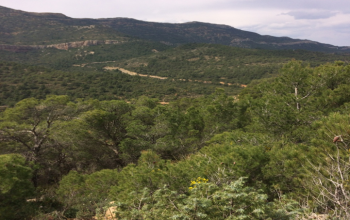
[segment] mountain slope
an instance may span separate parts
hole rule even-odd
[[[103,24],[108,25],[119,31],[129,35],[145,39],[157,41],[175,45],[195,42],[220,44],[238,47],[249,48],[274,49],[301,49],[314,51],[331,52],[336,52],[343,51],[350,52],[350,47],[337,47],[332,45],[319,43],[314,41],[293,39],[288,37],[277,37],[260,35],[252,32],[240,30],[226,25],[222,25],[199,22],[191,22],[180,24],[178,24],[147,22],[124,18],[114,18],[110,19],[99,19]]]
[[[13,45],[46,45],[71,42],[89,40],[116,40],[125,41],[130,39],[123,34],[111,28],[96,24],[96,22],[92,19],[76,19],[70,18],[62,14],[50,13],[32,13],[15,10],[3,7],[0,6],[0,44]]]
[[[332,45],[320,43],[308,40],[300,40],[284,37],[263,36],[256,33],[240,30],[229,26],[198,22],[192,22],[179,24],[148,22],[125,18],[89,19],[76,19],[68,17],[62,14],[52,13],[32,13],[0,7],[0,44],[33,45],[44,45],[86,40],[121,40],[125,41],[131,37],[135,37],[142,39],[156,41],[175,46],[182,44],[197,42],[198,43],[205,43],[220,44],[238,47],[249,48],[276,49],[300,49],[325,52],[350,52],[350,47],[337,47]]]

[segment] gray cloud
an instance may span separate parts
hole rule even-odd
[[[296,19],[324,19],[332,17],[338,13],[333,11],[319,10],[311,10],[307,11],[303,10],[301,11],[291,11],[287,13],[283,13],[284,15],[288,15],[292,16]]]
[[[105,17],[113,12],[117,15],[119,13],[139,13],[143,14],[156,13],[167,13],[175,11],[189,12],[221,10],[248,10],[261,9],[259,10],[280,9],[293,11],[304,10],[310,10],[312,9],[338,11],[345,13],[350,13],[350,2],[346,0],[295,0],[291,1],[271,0],[185,0],[170,1],[158,0],[128,0],[99,0],[97,3],[96,0],[62,0],[58,1],[42,0],[2,0],[0,5],[6,6],[18,9],[45,12],[54,12],[69,13],[69,16],[76,17],[91,17],[98,18]]]
[[[242,27],[243,30],[247,30],[259,33],[263,35],[271,35],[273,32],[272,36],[280,36],[278,37],[286,36],[297,39],[306,39],[338,46],[350,46],[350,31],[349,33],[350,25],[350,20],[343,23],[335,24],[332,22],[326,23],[322,21],[318,20],[304,20],[298,20],[297,24],[293,22],[277,23],[267,23],[256,25],[246,26]],[[324,23],[324,25],[320,25]]]
[[[350,2],[346,0],[299,0],[286,1],[276,0],[220,0],[214,7],[218,8],[245,9],[277,9],[300,10],[315,10],[313,9],[323,10],[340,11],[344,13],[350,13]]]

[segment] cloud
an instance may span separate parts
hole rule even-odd
[[[326,43],[338,46],[350,46],[350,14],[346,14],[338,13],[331,17],[324,19],[296,19],[293,17],[286,14],[288,13],[281,13],[277,19],[252,25],[242,26],[241,29],[250,31],[258,33],[263,35],[282,36],[286,36],[297,39],[306,39],[316,41],[322,43]]]
[[[213,8],[222,9],[242,10],[250,9],[269,10],[273,9],[298,11],[299,10],[323,10],[340,11],[344,13],[346,12],[350,13],[350,2],[346,0],[297,0],[288,1],[274,0],[218,0],[218,3]]]
[[[335,16],[335,15],[340,12],[333,11],[319,10],[301,10],[297,11],[291,11],[287,13],[283,13],[284,15],[288,15],[292,16],[296,19],[326,19]]]

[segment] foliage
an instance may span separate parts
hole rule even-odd
[[[216,87],[224,89],[228,95],[235,95],[242,89],[241,84],[245,85],[254,80],[277,76],[280,68],[292,58],[309,62],[312,67],[318,66],[323,63],[338,60],[349,61],[349,56],[303,51],[275,51],[237,48],[219,45],[197,44],[190,44],[175,48],[170,47],[163,44],[138,40],[131,40],[120,44],[110,45],[96,45],[85,49],[75,48],[68,50],[61,50],[50,48],[24,53],[16,53],[4,51],[0,51],[0,77],[1,81],[0,94],[0,105],[12,105],[25,98],[34,97],[38,99],[43,99],[48,95],[69,95],[72,99],[81,98],[93,98],[101,100],[124,99],[131,99],[144,95],[166,101],[175,100],[181,97],[197,97],[214,93]],[[334,71],[324,66],[317,71],[328,73],[333,71],[337,77],[325,74],[323,79],[329,81],[329,85],[339,83],[344,71]],[[104,67],[116,67],[135,72],[143,76],[131,76],[118,70],[105,70]],[[167,77],[167,79],[158,79],[145,76],[149,75]],[[16,63],[2,62],[4,61],[15,61]],[[344,88],[336,93],[347,90]]]
[[[3,67],[9,70],[0,71],[1,86],[0,89],[0,103],[1,107],[12,106],[22,99],[33,97],[37,99],[44,99],[48,95],[68,95],[73,100],[78,98],[85,99],[114,100],[138,98],[143,95],[153,98],[157,98],[164,101],[175,100],[182,97],[197,97],[201,95],[209,95],[214,92],[216,87],[224,88],[228,92],[235,92],[235,88],[231,88],[223,85],[185,82],[168,80],[161,80],[152,78],[126,75],[118,71],[107,72],[90,68],[86,69],[76,68],[69,71],[60,71],[36,66],[20,65],[13,63],[0,63]]]
[[[140,193],[132,192],[127,200],[117,200],[115,203],[118,207],[115,213],[116,217],[122,219],[154,219],[158,218],[167,219],[268,219],[291,219],[299,212],[287,210],[273,210],[275,203],[266,201],[267,196],[259,190],[244,186],[244,179],[241,178],[236,181],[218,186],[219,185],[204,181],[195,183],[196,187],[192,188],[185,194],[180,194],[176,191],[169,190],[166,186],[152,193],[145,187]],[[296,204],[288,203],[289,206]]]
[[[17,154],[7,154],[3,155],[0,155],[0,180],[1,178],[0,187],[0,219],[23,219],[33,210],[29,210],[29,206],[26,203],[26,199],[34,194],[34,189],[33,185],[30,180],[32,176],[32,169],[25,164],[25,158]]]
[[[72,171],[61,180],[60,185],[57,191],[58,199],[65,205],[62,213],[63,213],[68,217],[75,217],[82,218],[94,216],[96,208],[100,208],[107,204],[106,199],[111,185],[117,184],[118,180],[118,174],[116,170],[102,170],[89,175],[81,175],[74,171]],[[75,213],[69,213],[70,210],[75,210]],[[67,216],[69,214],[74,216]]]
[[[328,95],[341,88],[348,82],[339,80],[349,73],[349,67],[342,64],[326,65],[314,68],[311,68],[298,61],[292,61],[286,65],[281,70],[281,76],[270,82],[262,83],[256,87],[261,92],[260,97],[252,101],[251,114],[258,123],[251,126],[255,129],[258,127],[262,130],[273,133],[278,136],[283,135],[293,139],[297,142],[307,141],[310,130],[309,129],[312,123],[320,118],[322,114],[326,114],[343,104],[344,101],[338,105],[334,103]],[[340,77],[333,87],[329,87],[329,81],[333,78],[337,78]],[[333,107],[326,103],[326,102],[333,102]],[[327,73],[323,72],[326,67]]]
[[[347,219],[350,215],[349,205],[350,200],[349,189],[349,170],[350,166],[349,161],[349,134],[349,121],[350,119],[348,114],[345,115],[337,113],[332,113],[331,115],[322,119],[314,124],[317,129],[317,135],[313,141],[313,154],[317,153],[318,157],[314,158],[313,155],[310,155],[307,163],[310,185],[306,184],[309,188],[316,207],[320,209],[325,210],[333,216],[342,219]]]
[[[1,154],[8,158],[10,153],[19,153],[33,163],[26,164],[22,159],[16,162],[29,169],[39,198],[44,192],[43,198],[59,201],[59,205],[51,206],[43,200],[40,216],[50,216],[53,210],[58,216],[88,218],[102,212],[102,208],[118,204],[117,213],[120,218],[150,219],[154,218],[205,219],[290,219],[301,218],[305,211],[326,214],[331,218],[348,218],[349,118],[349,100],[347,92],[350,67],[341,62],[313,67],[299,61],[291,61],[282,68],[280,76],[272,79],[255,82],[236,98],[231,97],[223,89],[217,89],[212,94],[195,98],[181,98],[162,106],[158,99],[142,96],[126,102],[119,100],[72,100],[67,96],[48,96],[44,99],[27,98],[1,112],[0,137]],[[23,202],[24,192],[18,197]],[[6,177],[11,180],[14,173]]]
[[[33,178],[34,184],[36,187],[41,176],[48,179],[45,181],[52,181],[49,177],[58,178],[51,174],[57,172],[62,174],[62,164],[60,164],[65,156],[63,152],[65,147],[51,139],[56,123],[62,120],[68,120],[76,112],[73,104],[70,104],[67,96],[49,96],[44,100],[38,100],[34,98],[25,99],[17,103],[15,107],[6,109],[0,118],[1,123],[0,128],[0,137],[2,141],[15,144],[16,148],[11,151],[25,154],[26,161],[31,161],[35,164],[47,168],[48,173],[44,172],[40,173],[37,166],[35,169]],[[51,165],[49,159],[53,159],[57,165]]]
[[[0,219],[20,219],[89,218],[102,212],[103,207],[118,205],[115,215],[122,219],[290,219],[302,218],[303,212],[326,213],[330,218],[349,219],[349,150],[350,68],[348,54],[312,52],[299,49],[309,44],[284,46],[289,50],[275,50],[279,45],[293,41],[287,38],[269,38],[231,28],[197,22],[181,24],[158,24],[126,19],[73,19],[60,14],[38,14],[22,12],[0,7],[0,24],[4,33],[0,37],[0,44],[45,45],[98,39],[101,44],[63,50],[42,46],[38,50],[27,48],[25,53],[0,50]],[[312,44],[305,49],[316,51],[332,51],[326,45]],[[232,36],[251,40],[238,43],[232,41]],[[269,48],[274,41],[273,50],[229,47]],[[136,72],[135,76],[124,74],[125,70]],[[36,197],[35,202],[25,202],[30,196]]]

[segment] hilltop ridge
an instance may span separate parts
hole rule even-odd
[[[350,52],[350,47],[340,47],[309,40],[294,39],[287,37],[277,37],[241,30],[227,25],[207,23],[197,21],[182,23],[167,23],[149,22],[138,20],[131,18],[101,18],[97,19],[85,18],[72,18],[59,13],[38,13],[16,10],[0,6],[0,25],[2,30],[0,33],[0,44],[9,45],[35,45],[52,44],[72,42],[86,40],[119,40],[122,38],[134,38],[159,42],[169,45],[176,46],[189,43],[205,43],[225,45],[244,48],[271,49],[275,50],[294,49],[300,49],[312,51],[327,52]]]

